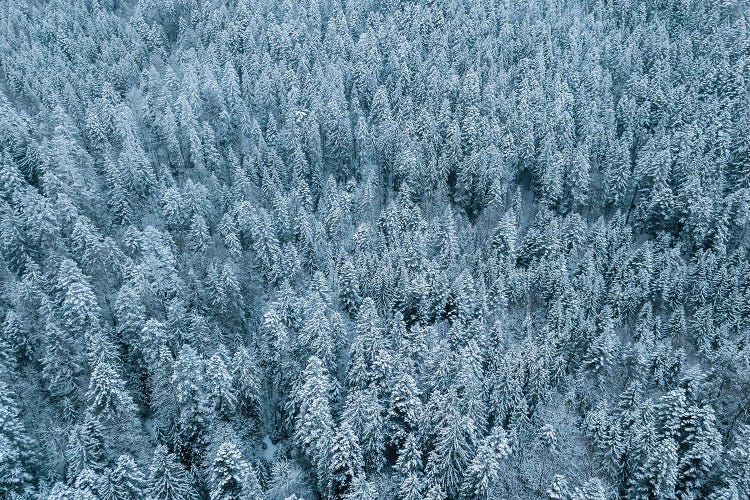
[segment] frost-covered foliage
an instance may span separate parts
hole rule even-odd
[[[750,93],[750,14],[739,0],[0,0],[0,497],[65,499],[567,499],[742,499],[750,496]]]

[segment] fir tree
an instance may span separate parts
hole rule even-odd
[[[20,412],[13,393],[5,382],[0,381],[0,431],[0,491],[3,495],[12,498],[16,495],[22,495],[29,492],[34,480],[34,443],[27,433],[26,429],[20,417]]]
[[[494,489],[500,478],[502,467],[502,461],[510,455],[511,449],[505,430],[496,427],[491,431],[489,436],[479,444],[476,455],[468,466],[467,473],[463,488],[467,495],[473,498],[492,498]]]
[[[172,454],[168,452],[165,446],[158,446],[154,452],[149,471],[148,484],[148,489],[149,495],[155,498],[160,498],[172,500],[188,500],[197,498],[188,473]]]
[[[311,356],[302,375],[302,384],[295,398],[299,406],[299,411],[295,423],[295,440],[317,472],[318,481],[321,485],[325,485],[327,481],[327,471],[329,460],[330,446],[334,437],[334,422],[331,414],[330,401],[331,385],[328,373],[321,360],[315,356]]]
[[[221,444],[217,451],[211,467],[210,486],[211,484],[210,496],[211,500],[238,499],[261,499],[262,495],[256,474],[250,465],[242,459],[242,455],[236,445],[230,441]]]
[[[330,489],[333,495],[338,497],[345,494],[350,488],[354,480],[362,473],[363,467],[363,459],[361,450],[357,438],[352,429],[345,421],[339,427],[331,444],[330,473],[330,478],[331,484]]]

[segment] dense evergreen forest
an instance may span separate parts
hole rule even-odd
[[[744,0],[0,0],[0,498],[69,500],[326,499],[750,499],[750,109],[750,13]]]

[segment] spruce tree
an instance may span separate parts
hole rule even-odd
[[[20,410],[15,399],[15,395],[4,381],[0,381],[0,492],[9,498],[29,492],[34,482],[34,443],[28,434],[21,419]]]

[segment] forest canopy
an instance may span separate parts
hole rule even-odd
[[[11,499],[198,500],[417,499],[745,499],[750,497],[750,94],[750,15],[743,0],[0,0],[0,497]]]

